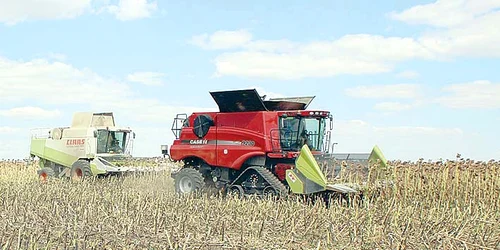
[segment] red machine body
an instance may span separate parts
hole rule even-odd
[[[300,147],[292,145],[302,136],[299,129],[309,127],[309,136],[314,137],[309,145],[313,153],[325,152],[329,139],[329,131],[326,131],[326,119],[331,118],[330,112],[318,110],[304,110],[314,97],[307,97],[305,102],[295,102],[290,99],[273,99],[264,102],[255,90],[211,92],[221,111],[217,112],[194,113],[184,118],[177,117],[172,128],[176,137],[170,149],[170,157],[175,161],[188,160],[202,161],[210,166],[227,168],[238,170],[251,159],[260,159],[261,165],[266,165],[275,158],[276,163],[292,163],[298,154]],[[283,166],[279,165],[277,172],[284,172]],[[183,125],[175,127],[176,122]],[[295,128],[287,128],[287,126],[295,126]],[[282,161],[287,159],[291,161]]]
[[[183,127],[180,131],[180,137],[175,140],[170,150],[170,155],[173,160],[183,160],[187,158],[194,157],[199,158],[211,166],[215,166],[226,167],[238,170],[247,159],[257,156],[266,156],[270,158],[296,158],[297,152],[283,150],[280,144],[279,127],[279,119],[284,114],[294,117],[301,112],[287,112],[259,111],[256,112],[218,113],[220,112],[207,113],[194,113],[188,117],[189,124],[193,124],[195,118],[201,115],[209,116],[213,121],[214,125],[210,126],[206,135],[200,138],[193,132],[193,127]],[[303,113],[322,113],[324,117],[328,116],[328,112],[320,111],[302,112]],[[318,147],[313,147],[312,152],[318,151]]]

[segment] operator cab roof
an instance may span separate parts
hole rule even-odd
[[[244,90],[237,90],[225,91],[209,92],[219,107],[220,112],[245,112],[268,111],[304,110],[305,110],[315,97],[316,96],[279,98],[272,98],[268,100],[264,100],[255,89],[248,89]]]

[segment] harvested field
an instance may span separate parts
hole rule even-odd
[[[228,197],[177,197],[173,190],[173,181],[167,172],[146,176],[89,180],[79,183],[63,180],[52,180],[46,183],[40,183],[36,174],[36,163],[27,164],[21,161],[0,161],[0,243],[4,249],[347,249],[500,249],[500,162],[493,161],[480,163],[462,160],[453,162],[392,162],[391,176],[394,186],[381,191],[377,199],[355,206],[335,205],[327,209],[320,204],[308,205],[292,199],[276,201],[253,198],[239,199]],[[144,164],[159,164],[155,158]]]

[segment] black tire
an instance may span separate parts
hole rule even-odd
[[[191,168],[182,168],[175,176],[174,183],[176,192],[179,194],[187,194],[199,192],[204,186],[204,178],[202,174],[195,169]]]
[[[41,182],[47,182],[49,179],[54,177],[55,175],[55,173],[53,169],[48,167],[45,167],[38,171],[39,178]]]
[[[70,173],[70,177],[71,179],[76,181],[84,179],[86,179],[93,176],[92,172],[90,168],[90,164],[88,161],[84,160],[79,160],[74,163],[73,164]]]

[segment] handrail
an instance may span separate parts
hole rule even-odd
[[[50,138],[50,130],[51,132],[52,128],[36,128],[34,129],[30,129],[30,138],[35,139],[46,139]]]

